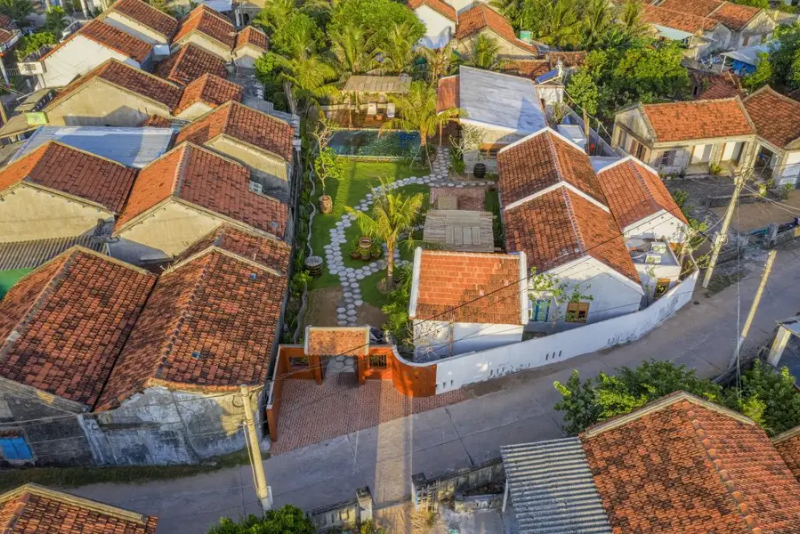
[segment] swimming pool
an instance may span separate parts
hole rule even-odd
[[[420,136],[417,132],[391,131],[379,134],[378,130],[365,130],[340,130],[333,133],[329,142],[328,146],[340,155],[345,157],[360,158],[400,159],[414,156],[420,148]]]

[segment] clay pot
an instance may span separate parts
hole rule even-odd
[[[319,206],[321,214],[328,214],[332,212],[332,198],[328,195],[322,195],[319,199]]]

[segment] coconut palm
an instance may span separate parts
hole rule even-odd
[[[502,61],[498,58],[499,50],[499,46],[496,40],[484,34],[479,34],[476,39],[472,42],[465,65],[483,69],[492,70],[498,69],[502,65]]]
[[[372,70],[377,64],[375,57],[375,50],[371,39],[367,38],[365,31],[361,28],[349,24],[340,32],[331,37],[331,51],[336,61],[339,71],[346,76],[366,72]]]
[[[417,51],[417,55],[425,61],[426,73],[427,80],[431,83],[436,83],[440,77],[451,74],[456,58],[454,50],[456,40],[451,40],[443,47],[436,49],[431,49],[424,47],[420,47]]]
[[[643,4],[636,0],[628,0],[618,8],[618,12],[616,16],[618,22],[624,29],[625,34],[632,39],[636,39],[641,38],[649,34],[650,30],[649,26],[643,19]]]
[[[431,86],[421,81],[416,81],[411,84],[408,94],[392,99],[399,109],[399,116],[389,120],[381,126],[381,132],[388,130],[396,130],[415,131],[419,133],[421,149],[426,152],[427,138],[434,135],[451,120],[461,115],[461,108],[454,108],[437,113],[437,91]]]
[[[58,6],[53,6],[48,9],[46,14],[45,27],[49,32],[53,33],[56,37],[60,39],[64,30],[69,26],[70,20],[62,7]]]
[[[318,99],[323,96],[334,96],[338,91],[331,82],[336,78],[336,70],[327,62],[317,55],[313,55],[303,58],[291,59],[275,54],[270,54],[279,69],[278,79],[282,84],[292,113],[306,115],[311,107],[318,104]]]
[[[254,25],[259,26],[270,34],[276,30],[280,24],[286,21],[291,16],[295,9],[295,0],[268,0],[261,11],[253,20]]]
[[[383,59],[381,64],[382,70],[392,73],[400,73],[409,70],[413,61],[414,56],[413,47],[415,43],[410,33],[410,27],[405,23],[400,24],[395,24],[390,30],[380,51],[383,55]]]
[[[613,13],[606,0],[589,0],[583,9],[581,28],[581,46],[585,49],[593,49],[598,47],[603,41],[606,34],[614,24]]]
[[[15,21],[21,26],[27,25],[26,17],[32,13],[34,9],[30,0],[0,0],[0,14],[5,15]]]
[[[540,41],[561,48],[570,48],[579,44],[581,37],[581,25],[579,19],[579,14],[576,10],[574,4],[568,0],[540,0],[543,14],[540,31]]]
[[[386,289],[391,289],[393,285],[394,253],[403,235],[410,231],[418,219],[423,206],[424,198],[422,194],[418,193],[412,196],[407,196],[401,193],[391,193],[389,181],[381,178],[380,187],[373,189],[374,204],[370,215],[346,206],[346,210],[355,217],[361,231],[366,235],[382,241],[386,244],[387,271],[386,282]]]

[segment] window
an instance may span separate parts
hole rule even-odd
[[[550,299],[533,299],[528,301],[528,316],[530,321],[537,322],[544,322],[548,321],[549,309],[551,301]]]
[[[0,451],[6,460],[29,460],[33,459],[32,453],[24,437],[19,435],[11,436],[0,437]]]
[[[586,323],[589,309],[590,303],[586,302],[568,302],[567,311],[565,319],[568,322]]]
[[[627,133],[624,131],[620,131],[619,139],[618,142],[618,146],[622,147],[623,149],[626,147],[627,143]]]
[[[675,150],[667,150],[662,154],[660,162],[660,166],[672,166],[674,163],[676,152]]]
[[[249,190],[254,193],[263,194],[263,188],[262,184],[259,183],[254,181],[250,181],[249,184]]]

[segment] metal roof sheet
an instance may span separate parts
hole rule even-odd
[[[106,246],[104,241],[89,235],[75,236],[37,240],[0,243],[0,271],[16,269],[32,269],[40,266],[73,246],[79,245],[97,252],[106,253]]]
[[[170,128],[136,127],[95,127],[91,126],[71,127],[43,126],[26,141],[10,161],[14,161],[51,140],[97,155],[133,168],[142,168],[168,151],[174,131]]]
[[[502,446],[501,450],[507,482],[519,533],[525,534],[611,534],[612,530],[593,479],[582,445],[577,437],[525,444]]]
[[[491,126],[506,128],[524,134],[537,132],[548,125],[537,91],[530,79],[478,69],[460,66],[459,96],[460,106],[467,114],[461,121],[468,122],[472,121]]]

